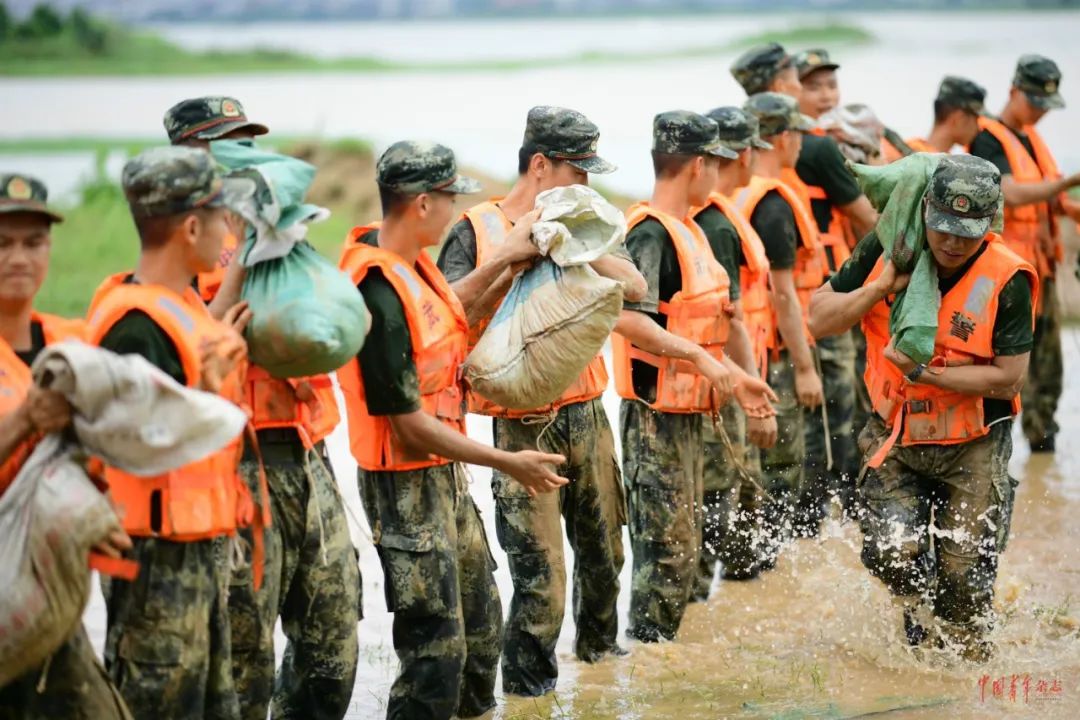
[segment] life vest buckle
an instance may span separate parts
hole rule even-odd
[[[909,400],[906,404],[907,410],[909,414],[928,414],[932,413],[933,403],[930,399],[923,399],[921,400]]]

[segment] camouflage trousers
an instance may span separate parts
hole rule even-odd
[[[865,539],[861,555],[863,564],[888,587],[892,594],[915,604],[929,605],[939,619],[977,634],[976,626],[989,618],[999,556],[1007,542],[1016,488],[1006,469],[1012,452],[1011,421],[1001,421],[991,426],[987,436],[962,444],[894,446],[878,469],[867,468],[859,483],[861,527]],[[873,416],[860,437],[860,449],[868,459],[886,440],[890,433],[880,418]]]
[[[760,450],[764,495],[761,512],[761,568],[772,569],[783,546],[789,542],[792,535],[797,501],[803,484],[805,453],[804,411],[796,396],[794,366],[787,351],[781,350],[777,359],[769,359],[768,382],[780,400],[776,404],[778,433],[776,443],[772,448]]]
[[[658,413],[639,401],[622,400],[620,408],[620,430],[623,454],[623,472],[628,492],[629,526],[633,558],[629,619],[626,634],[643,642],[674,639],[689,600],[697,585],[702,520],[704,459],[701,415]]]
[[[21,676],[0,689],[0,720],[131,720],[131,715],[102,665],[98,662],[84,627],[80,624],[72,636],[54,652],[46,664]]]
[[[864,378],[866,366],[866,339],[860,324],[856,324],[850,331],[852,336],[855,353],[854,371],[855,404],[852,416],[852,439],[857,466],[859,463],[858,438],[873,412]]]
[[[735,402],[730,402],[722,408],[716,427],[711,417],[705,417],[703,424],[704,454],[704,492],[699,571],[694,600],[706,600],[710,592],[718,564],[722,565],[722,576],[728,579],[747,579],[755,573],[758,560],[761,494],[758,486],[761,482],[759,449],[746,442],[746,418]],[[727,439],[726,444],[720,432],[721,428]],[[741,471],[733,461],[741,464]]]
[[[243,715],[248,720],[265,720],[269,706],[273,718],[341,719],[346,713],[353,692],[358,656],[357,624],[360,618],[360,579],[356,552],[351,542],[343,503],[321,444],[309,455],[306,467],[303,447],[298,438],[292,443],[261,443],[271,502],[272,525],[264,531],[265,567],[262,589],[254,592],[250,566],[234,568],[228,601],[232,641],[233,675]],[[287,642],[281,667],[275,680],[274,628],[279,615]],[[239,468],[258,498],[258,462],[245,459]],[[250,543],[250,530],[244,534]]]
[[[566,600],[566,575],[562,523],[565,518],[567,539],[574,554],[573,610],[576,627],[575,655],[590,663],[617,647],[619,577],[623,564],[622,528],[626,519],[625,500],[612,431],[600,398],[562,407],[554,417],[518,419],[494,419],[494,446],[509,451],[535,449],[564,455],[568,462],[557,470],[571,483],[557,491],[530,498],[522,485],[496,470],[491,481],[496,502],[496,528],[499,542],[507,556],[514,589],[503,640],[502,677],[504,692],[535,697],[555,689],[558,672],[555,649],[563,622]]]
[[[136,719],[173,720],[239,720],[240,708],[232,677],[231,646],[227,603],[228,571],[223,559],[227,537],[189,542],[174,542],[157,538],[136,537],[130,557],[139,563],[139,573],[135,581],[109,580],[106,593],[108,623],[104,657],[109,674]]]
[[[1034,344],[1031,352],[1027,379],[1021,391],[1022,407],[1021,423],[1024,434],[1030,443],[1038,444],[1055,435],[1060,430],[1054,418],[1062,392],[1063,376],[1063,362],[1061,340],[1061,307],[1058,299],[1055,279],[1047,277],[1040,281],[1040,310],[1036,318],[1034,329]]]
[[[816,536],[821,521],[827,513],[831,498],[836,495],[844,508],[850,510],[853,504],[855,479],[859,470],[859,460],[852,428],[856,402],[855,347],[850,332],[841,335],[819,339],[813,351],[820,366],[825,401],[824,408],[804,409],[804,428],[806,453],[804,482],[799,497],[796,524],[797,535]],[[828,432],[826,432],[824,413],[828,422]]]
[[[439,719],[478,716],[495,706],[494,691],[502,633],[501,603],[493,574],[495,567],[478,509],[469,494],[464,469],[450,464],[412,471],[396,472],[359,472],[360,493],[384,573],[387,608],[393,615],[393,641],[401,666],[390,692],[387,715],[390,720]]]

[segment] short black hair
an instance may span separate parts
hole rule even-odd
[[[532,157],[536,154],[543,154],[541,151],[530,147],[523,147],[519,149],[518,160],[518,175],[522,176],[527,173]],[[556,168],[559,164],[567,162],[564,159],[548,157],[548,159]]]
[[[959,111],[975,115],[971,111],[966,108],[937,99],[934,99],[934,120],[935,124],[940,124],[946,121],[954,112]]]
[[[651,152],[654,170],[654,174],[657,179],[672,177],[683,171],[681,170],[697,156],[689,154],[684,154],[666,153],[653,150]]]
[[[198,215],[202,221],[212,208],[197,208],[180,213],[161,216],[135,216],[134,221],[140,240],[140,245],[143,250],[151,250],[160,248],[166,244],[177,226],[184,222],[189,215]]]
[[[379,193],[382,215],[384,218],[398,213],[403,207],[411,202],[418,195],[414,193],[404,193],[379,185]]]

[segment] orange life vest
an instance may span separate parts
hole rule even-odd
[[[724,268],[716,259],[701,228],[691,219],[681,220],[650,207],[645,203],[637,203],[626,212],[628,229],[651,217],[659,221],[665,228],[676,252],[681,274],[681,288],[670,300],[659,304],[659,313],[666,316],[666,331],[697,344],[718,359],[722,359],[730,328],[730,280]],[[632,378],[632,359],[657,367],[656,399],[648,406],[661,412],[686,414],[718,411],[714,388],[693,363],[686,360],[658,356],[636,347],[624,336],[614,332],[612,339],[616,389],[620,397],[627,399],[639,399],[634,390]]]
[[[460,377],[460,366],[466,355],[468,340],[468,325],[463,308],[442,274],[427,252],[421,251],[415,266],[410,266],[397,254],[366,243],[361,238],[379,225],[369,225],[352,229],[346,241],[339,264],[357,286],[373,268],[378,268],[397,294],[402,304],[410,334],[413,358],[416,367],[422,409],[456,432],[465,434],[465,403]],[[410,453],[394,434],[389,417],[368,414],[365,389],[358,360],[354,358],[337,372],[345,400],[352,453],[361,468],[371,471],[404,471],[449,464],[451,460],[432,455],[418,456]]]
[[[26,397],[32,381],[30,369],[26,366],[7,342],[0,339],[0,417],[4,417],[18,408]],[[71,320],[33,311],[30,322],[39,324],[42,329],[45,346],[68,339],[85,339],[86,326],[84,321],[80,319]],[[32,451],[39,438],[33,436],[20,444],[11,455],[0,462],[0,495],[10,485],[23,463]]]
[[[939,151],[922,138],[913,137],[906,139],[906,143],[914,150],[917,152],[932,153],[938,153]]]
[[[138,477],[111,467],[106,468],[105,477],[125,531],[130,535],[144,537],[152,536],[180,542],[201,540],[234,534],[236,529],[257,522],[253,498],[237,470],[243,443],[238,437],[221,451],[172,471],[152,477]],[[172,341],[178,353],[188,387],[198,387],[202,373],[200,346],[207,342],[242,343],[237,334],[212,317],[197,293],[190,288],[181,296],[159,285],[124,284],[125,273],[106,279],[93,298],[89,318],[88,341],[98,345],[115,324],[131,311],[144,312]],[[223,379],[220,395],[239,405],[242,400],[243,367],[238,367]],[[261,525],[269,525],[269,503],[263,487]],[[154,522],[156,503],[160,508],[159,524]]]
[[[829,199],[824,187],[806,184],[794,168],[786,168],[782,170],[781,179],[798,193],[804,204],[816,221],[813,211],[813,200],[829,202],[830,210],[830,219],[828,227],[823,230],[818,226],[818,234],[821,245],[831,253],[833,268],[828,265],[829,255],[823,256],[825,263],[826,277],[833,271],[838,270],[850,256],[849,238],[850,230],[844,230],[850,227],[849,221]],[[816,127],[811,133],[823,137],[828,133]]]
[[[774,315],[769,284],[769,262],[761,239],[748,220],[728,197],[714,191],[710,196],[708,206],[716,207],[734,226],[739,237],[743,262],[740,267],[740,299],[743,315],[743,321],[751,338],[756,365],[764,378],[767,371],[768,355],[773,346],[775,336]],[[701,210],[696,210],[691,213],[696,217]]]
[[[818,228],[807,203],[797,191],[780,179],[755,176],[748,185],[738,190],[735,196],[735,205],[749,221],[761,200],[771,191],[776,190],[791,208],[796,221],[799,240],[793,271],[794,282],[804,318],[804,333],[811,344],[812,337],[806,324],[808,320],[810,297],[824,282],[828,274],[823,248],[819,240]],[[783,347],[774,313],[774,336],[772,347],[778,349]]]
[[[258,366],[250,365],[244,385],[244,403],[252,414],[252,425],[256,431],[274,428],[295,428],[305,447],[309,449],[329,435],[340,421],[340,417],[330,378],[326,374],[304,378],[277,379]],[[207,304],[216,296],[229,265],[238,251],[240,241],[231,233],[226,236],[218,262],[214,269],[197,277],[198,292]]]
[[[882,137],[880,144],[881,155],[888,164],[906,156],[905,154],[894,145],[890,141],[884,137]]]
[[[553,412],[566,405],[590,401],[602,395],[608,384],[608,376],[602,354],[598,353],[578,377],[555,402],[546,407],[527,410],[517,410],[504,408],[471,391],[467,392],[468,407],[470,412],[491,416],[513,418]],[[472,224],[476,238],[476,262],[477,268],[486,261],[497,246],[505,240],[506,235],[513,226],[495,202],[497,198],[482,203],[466,211],[462,216]],[[502,300],[501,297],[491,314],[470,328],[469,349],[473,348],[487,326]]]
[[[919,444],[955,444],[971,441],[986,434],[982,397],[955,392],[920,383],[909,383],[899,369],[885,358],[884,352],[890,341],[888,304],[883,299],[861,321],[867,345],[864,379],[874,411],[893,429],[892,439],[872,458],[871,467],[877,467],[897,440],[904,446]],[[941,299],[934,353],[928,372],[934,372],[933,367],[990,364],[994,357],[992,340],[1000,291],[1017,272],[1029,274],[1034,297],[1038,296],[1038,279],[1034,267],[1007,248],[998,235],[991,233],[986,236],[987,247],[960,279]],[[884,269],[880,258],[865,283],[873,282]],[[1014,415],[1020,408],[1019,394],[1012,399]]]
[[[1053,277],[1055,263],[1062,258],[1062,249],[1057,237],[1056,219],[1050,214],[1048,203],[1036,203],[1019,206],[1006,205],[1003,236],[1007,246],[1038,269],[1041,277]],[[1059,179],[1061,176],[1050,152],[1033,126],[1026,126],[1022,129],[1029,139],[1036,156],[1030,154],[1013,131],[999,121],[985,116],[979,116],[978,123],[980,128],[990,133],[1003,147],[1014,180],[1019,183],[1030,183]],[[1047,235],[1056,241],[1053,257],[1048,257],[1043,248],[1043,240]]]

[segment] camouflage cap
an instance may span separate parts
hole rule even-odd
[[[792,60],[797,70],[800,80],[806,77],[812,73],[819,70],[834,70],[839,69],[840,65],[832,61],[827,50],[818,48],[805,50],[794,55]]]
[[[653,150],[661,153],[681,155],[712,155],[729,159],[736,159],[738,154],[721,144],[719,137],[719,129],[715,121],[703,115],[689,111],[670,111],[655,115],[653,125]]]
[[[447,147],[439,144],[408,141],[399,141],[390,146],[378,160],[376,171],[377,182],[381,187],[404,194],[417,194],[435,191],[457,194],[469,194],[478,192],[481,188],[480,183],[473,179],[458,175],[454,153]]]
[[[45,217],[51,222],[62,222],[64,217],[47,207],[48,194],[46,186],[40,180],[27,175],[12,173],[0,174],[0,213],[34,213]]]
[[[540,153],[549,158],[563,160],[583,171],[595,174],[606,174],[616,171],[615,165],[597,155],[599,128],[582,114],[574,110],[551,106],[536,106],[528,112],[522,147],[529,151]]]
[[[986,91],[983,87],[968,79],[955,76],[947,76],[941,81],[936,99],[937,101],[950,106],[959,108],[981,116],[985,111],[984,103],[986,95]]]
[[[1058,90],[1062,75],[1057,65],[1053,60],[1037,54],[1026,54],[1019,58],[1012,85],[1023,91],[1031,103],[1037,107],[1047,110],[1065,108],[1065,103]]]
[[[1000,172],[994,164],[984,159],[968,155],[951,155],[942,157],[931,179],[927,192],[926,227],[936,231],[967,238],[981,238],[986,235],[1002,203],[1001,180]]]
[[[792,65],[792,59],[780,44],[774,42],[751,48],[738,57],[730,68],[730,72],[749,95],[766,91],[769,85],[777,74]]]
[[[771,92],[756,93],[749,97],[744,106],[744,110],[755,117],[760,122],[760,134],[764,137],[770,137],[789,130],[805,132],[813,128],[815,124],[813,119],[799,111],[798,102],[793,98],[783,94]]]
[[[740,152],[751,146],[760,149],[768,150],[772,149],[772,145],[761,139],[759,131],[760,125],[756,117],[735,106],[725,106],[711,110],[705,115],[718,124],[720,143],[726,147],[736,152]]]
[[[169,109],[164,115],[164,125],[171,143],[178,144],[193,138],[204,140],[214,140],[241,128],[249,129],[253,135],[265,135],[270,130],[264,125],[249,121],[240,102],[234,98],[219,96],[207,96],[183,100]]]
[[[150,217],[174,215],[201,208],[226,207],[237,210],[242,209],[244,201],[251,197],[255,190],[254,182],[245,178],[222,178],[213,159],[206,151],[196,148],[167,146],[148,149],[128,161],[123,169],[121,183],[132,213],[135,217]]]

